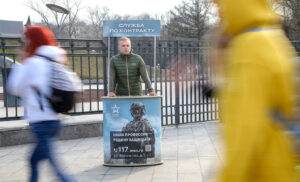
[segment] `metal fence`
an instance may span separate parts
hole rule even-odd
[[[154,57],[154,40],[133,40],[132,43],[133,52],[134,52],[142,56],[148,66],[150,78],[153,84],[157,80],[157,84],[153,85],[157,93],[163,96],[162,107],[162,125],[173,125],[196,122],[214,120],[218,119],[218,107],[216,99],[211,99],[205,98],[201,91],[201,85],[204,85],[210,77],[208,70],[205,47],[200,44],[200,41],[169,41],[161,40],[157,42],[156,48],[156,62],[157,74],[154,76],[154,67],[153,63]]]
[[[69,63],[70,68],[78,74],[83,81],[82,93],[77,98],[77,102],[73,109],[73,110],[68,113],[74,115],[79,114],[101,113],[102,111],[101,97],[105,94],[106,86],[106,82],[107,52],[107,48],[103,41],[104,40],[92,40],[70,39],[59,39],[59,42],[62,47],[67,50]],[[0,96],[0,120],[11,120],[18,119],[24,115],[24,110],[20,103],[21,100],[6,93],[5,85],[11,66],[20,60],[18,56],[18,49],[21,47],[22,43],[20,38],[14,38],[0,37],[1,49],[0,48],[1,75],[2,79],[0,79],[1,83]]]
[[[154,44],[153,40],[142,40],[132,40],[133,52],[141,55],[144,59],[148,67],[150,78],[157,93],[163,96],[162,105],[162,125],[168,125],[204,121],[217,119],[217,105],[215,100],[204,98],[201,92],[200,85],[206,82],[208,75],[204,68],[204,50],[199,41],[158,41],[156,47],[157,71],[155,75],[153,62],[154,56]],[[84,83],[81,94],[78,98],[78,102],[69,114],[79,114],[102,113],[101,97],[107,94],[107,48],[103,40],[59,39],[60,45],[67,50],[70,68],[80,76]],[[20,38],[14,38],[0,37],[1,43],[0,57],[1,61],[2,90],[0,88],[0,120],[6,120],[17,119],[24,115],[24,111],[20,104],[21,101],[17,98],[6,93],[5,85],[11,65],[19,61],[17,51],[22,45]],[[117,53],[116,46],[113,46],[112,53]]]
[[[201,91],[201,86],[207,83],[212,76],[209,70],[206,48],[198,41],[172,41],[160,40],[156,42],[156,56],[154,55],[154,41],[151,39],[132,39],[132,44],[133,52],[142,56],[148,68],[150,78],[157,93],[163,96],[162,105],[162,125],[173,125],[214,120],[218,120],[218,107],[217,100],[205,98]],[[68,113],[72,115],[81,114],[102,113],[102,96],[107,95],[107,47],[103,40],[62,39],[59,39],[60,46],[67,50],[70,68],[76,72],[84,82],[83,91],[78,97],[78,101],[73,110]],[[20,38],[14,38],[0,37],[1,44],[0,55],[1,76],[0,101],[0,121],[7,120],[18,119],[24,115],[24,111],[20,104],[21,101],[17,98],[6,93],[5,88],[8,73],[12,64],[14,64],[20,60],[17,53],[22,43]],[[292,43],[296,48],[300,55],[300,42],[294,41]],[[117,45],[111,47],[111,54],[116,54]],[[156,58],[156,75],[154,69],[154,58]],[[117,43],[113,39],[112,43]]]

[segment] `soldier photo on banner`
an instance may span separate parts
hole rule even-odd
[[[150,99],[145,98],[143,99],[104,99],[104,106],[106,111],[104,114],[104,146],[105,164],[113,164],[136,165],[153,164],[161,162],[161,145],[160,141],[161,135],[161,119],[160,108],[155,105],[160,106],[161,97],[158,97]]]
[[[148,157],[153,157],[154,151],[154,146],[155,140],[154,135],[154,131],[150,123],[147,118],[143,118],[146,112],[145,106],[141,103],[140,102],[136,102],[132,104],[130,108],[130,112],[133,118],[133,120],[128,123],[124,128],[123,126],[122,132],[127,133],[127,132],[134,133],[138,133],[148,137],[141,141],[137,143],[136,142],[132,143],[130,143],[130,148],[137,148],[137,150],[142,150],[141,153],[143,154],[147,154],[145,153],[150,152],[150,155],[146,156],[142,156],[136,160],[135,158],[125,158],[125,162],[126,164],[133,163],[146,163],[147,156]]]

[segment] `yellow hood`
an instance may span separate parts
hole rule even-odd
[[[231,35],[234,35],[252,28],[263,27],[272,27],[279,23],[279,18],[272,10],[267,0],[213,0],[218,4],[221,20],[225,27],[226,32]]]

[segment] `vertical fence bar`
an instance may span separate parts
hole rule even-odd
[[[162,88],[162,54],[161,47],[161,43],[159,40],[158,45],[158,49],[159,53],[158,56],[158,60],[160,67],[159,65],[160,76],[159,74],[160,82],[160,95],[163,95]],[[162,105],[161,110],[161,125],[164,125],[163,118],[164,118],[163,107],[163,99],[161,99],[161,107]]]
[[[200,91],[201,95],[200,111],[200,119],[201,121],[205,121],[205,109],[204,111],[205,105],[204,105],[205,103],[205,97],[203,93],[201,92]],[[203,87],[205,80],[204,82],[205,76],[204,69],[203,65],[200,69],[200,88]],[[199,53],[200,53],[198,57],[199,59],[199,63],[200,65],[203,60],[201,58],[201,49],[199,46],[198,50],[199,48]]]
[[[180,120],[179,115],[179,78],[178,71],[179,73],[179,68],[178,64],[177,64],[179,60],[178,57],[179,56],[178,41],[175,41],[175,47],[174,45],[175,49],[174,47],[175,52],[174,52],[176,64],[175,79],[175,94],[176,98],[175,103],[175,120],[177,126],[179,123],[179,118]]]
[[[84,112],[84,94],[85,90],[84,89],[84,82],[82,86],[83,87],[82,90],[81,94],[82,108],[82,112]],[[80,56],[80,76],[82,81],[83,79],[83,73],[82,66],[83,68],[82,63],[82,56]]]
[[[104,86],[103,84],[104,88],[104,96],[107,96],[108,94],[108,88],[107,84],[108,86],[107,74],[107,70],[109,70],[109,66],[107,66],[106,61],[106,56],[102,56],[103,64],[103,82]]]
[[[160,76],[159,74],[160,82],[160,93],[162,96],[162,58],[161,53],[162,55],[161,50],[161,44],[159,41],[159,53],[158,57],[159,61],[159,70]]]
[[[180,106],[181,110],[181,123],[185,123],[185,113],[186,115],[185,106],[186,102],[185,100],[185,96],[184,98],[185,94],[184,95],[185,91],[185,85],[183,75],[184,77],[183,73],[182,76],[180,80],[181,94],[181,106],[180,104],[181,108]],[[181,70],[183,70],[186,68],[182,67],[181,66]],[[182,62],[185,60],[183,58]],[[182,65],[182,63],[180,64]]]
[[[110,67],[111,55],[111,51],[110,53],[111,49],[110,51],[111,47],[111,41],[109,36],[108,38],[108,50],[107,48],[108,52],[108,64],[107,68],[108,70],[108,74],[107,79],[108,77],[108,83],[107,81],[108,85],[108,91],[109,93],[110,85],[110,80],[109,82],[110,76]]]
[[[8,97],[5,84],[6,84],[8,72],[7,74],[6,62],[5,59],[6,61],[6,48],[5,50],[6,43],[5,39],[2,39],[1,42],[3,56],[4,60],[3,65],[4,65],[2,70],[0,70],[4,72],[2,73],[3,79],[3,95],[4,103],[6,103],[5,108],[6,113],[6,117],[8,117]]]
[[[16,96],[14,99],[15,101],[14,105],[15,103],[15,117],[19,116],[18,115],[18,100]],[[13,61],[15,65],[15,56],[13,56]]]
[[[98,66],[98,56],[94,57],[96,58],[96,90],[97,104],[97,111],[99,111],[100,110],[99,105],[99,81]]]
[[[192,114],[193,116],[192,109],[192,104],[193,106],[192,97],[192,76],[191,71],[192,67],[191,62],[191,52],[192,54],[191,47],[191,42],[189,42],[187,52],[187,64],[188,68],[187,72],[188,82],[188,88],[187,92],[188,90],[189,102],[189,113],[188,111],[189,118],[188,123],[192,122]]]
[[[153,60],[152,56],[153,58],[153,50],[152,50],[153,48],[151,43],[149,40],[148,46],[145,51],[146,54],[145,55],[146,59],[149,60],[149,70],[151,85],[153,80],[153,75],[152,70],[154,66]],[[148,89],[145,89],[146,93],[148,93]],[[149,51],[146,51],[147,50]]]
[[[183,74],[184,76],[184,80],[183,80],[185,88],[185,110],[186,108],[185,117],[185,123],[188,123],[189,121],[189,96],[188,98],[189,94],[188,81],[188,66],[187,62],[188,62],[187,58],[188,60],[187,55],[187,47],[185,47],[185,56],[184,54],[185,58],[184,57],[185,65],[185,74]]]
[[[194,121],[196,122],[200,120],[197,120],[197,104],[198,106],[197,97],[197,74],[196,70],[197,72],[197,67],[196,60],[195,60],[197,52],[195,51],[198,49],[193,48],[193,52],[192,56],[193,64],[192,62],[193,66],[192,74],[193,76],[193,86],[194,96],[193,94],[194,102]]]
[[[91,42],[87,41],[86,46],[87,46],[88,62],[88,75],[89,81],[88,79],[89,87],[89,100],[90,110],[88,111],[92,111],[92,95],[91,80],[91,71],[90,56],[90,43]]]
[[[170,93],[169,91],[169,97],[170,109],[171,119],[171,123],[173,124],[177,124],[175,123],[174,123],[174,119],[173,115],[174,117],[173,106],[174,108],[173,103],[173,80],[174,82],[173,77],[173,72],[171,71],[169,83],[170,84],[169,89]],[[172,52],[174,51],[175,53],[175,50],[174,50],[172,51],[172,45],[170,42],[169,53],[169,57],[171,65],[173,64],[171,63],[175,63],[172,65],[175,65],[176,64],[175,59],[173,61]]]
[[[153,56],[154,62],[154,79],[155,89],[155,93],[157,93],[157,64],[156,60],[157,62],[156,57],[156,38],[154,35],[154,45],[153,48],[154,46],[153,50],[154,48],[153,53],[154,58]]]
[[[169,117],[168,114],[168,96],[167,92],[168,86],[167,88],[168,80],[168,74],[169,72],[166,66],[167,66],[166,63],[168,59],[167,60],[167,55],[166,51],[169,49],[165,48],[164,49],[164,66],[165,70],[164,85],[165,83],[164,88],[165,86],[164,90],[165,106],[164,105],[165,109],[166,123],[167,126]]]
[[[190,122],[193,122],[193,97],[192,99],[193,95],[193,76],[192,71],[193,67],[192,62],[192,43],[190,43],[188,51],[188,57],[189,67],[188,71],[189,83],[190,104],[189,108],[190,110],[189,114],[190,112]]]
[[[76,72],[75,71],[75,67],[74,52],[74,41],[71,40],[70,43],[71,52],[72,56],[72,71]],[[76,106],[78,105],[74,104],[73,111],[74,112],[76,112]]]

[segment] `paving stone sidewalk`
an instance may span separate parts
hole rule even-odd
[[[219,131],[220,125],[218,122],[204,122],[206,123],[189,124],[180,126],[177,128],[173,126],[162,127],[162,158],[164,163],[162,165],[141,167],[107,167],[103,166],[103,138],[101,137],[79,139],[73,140],[57,141],[57,145],[56,152],[59,160],[64,171],[71,175],[75,181],[82,182],[207,182],[214,178],[219,167],[223,160],[221,156],[222,150]],[[29,156],[32,144],[24,145],[6,147],[0,147],[0,182],[7,182],[28,181],[28,166],[27,159]],[[45,182],[55,182],[59,180],[53,173],[46,162],[42,162],[40,165],[41,170],[40,181]]]

